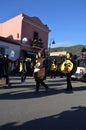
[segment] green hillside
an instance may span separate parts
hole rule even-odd
[[[58,51],[56,52],[62,51],[66,51],[70,52],[75,55],[80,56],[81,52],[81,50],[85,47],[86,47],[85,45],[75,45],[77,46],[64,47],[52,48],[51,47],[51,52]]]

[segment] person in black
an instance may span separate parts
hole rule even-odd
[[[26,66],[26,62],[25,58],[19,57],[19,62],[18,60],[19,64],[18,62],[19,66],[19,71],[21,78],[21,83],[22,83],[26,80],[27,70]]]
[[[50,77],[52,78],[56,78],[57,67],[56,60],[55,58],[51,63],[50,72]]]
[[[72,90],[71,78],[72,72],[68,72],[70,73],[66,73],[66,76],[67,86],[66,90]],[[67,60],[70,60],[73,64],[72,53],[67,53],[66,58],[67,56]]]
[[[71,78],[71,74],[69,73],[66,74],[67,78],[67,90],[72,90]]]
[[[7,86],[5,87],[9,87],[10,86],[9,79],[9,58],[8,53],[7,55],[3,55],[2,61],[3,65],[3,76],[6,80],[6,84]]]

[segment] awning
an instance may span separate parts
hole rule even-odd
[[[9,49],[9,47],[4,45],[0,45],[0,48],[4,48]]]
[[[30,55],[36,56],[37,52],[34,52],[26,51],[27,54]]]
[[[37,53],[37,52],[28,51],[24,51],[25,56],[30,57],[36,57]]]

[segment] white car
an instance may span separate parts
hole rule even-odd
[[[85,82],[86,82],[86,73],[81,77],[80,81]]]
[[[82,77],[86,72],[86,58],[78,58],[76,62],[77,62],[77,69],[75,73],[75,74],[72,75],[71,78],[72,79],[76,80],[80,80]]]

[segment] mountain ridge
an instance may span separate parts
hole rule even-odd
[[[55,52],[58,51],[56,52],[65,51],[70,52],[74,55],[80,56],[81,54],[81,50],[86,47],[86,45],[76,45],[72,46],[64,47],[59,47],[51,48],[51,52]]]

